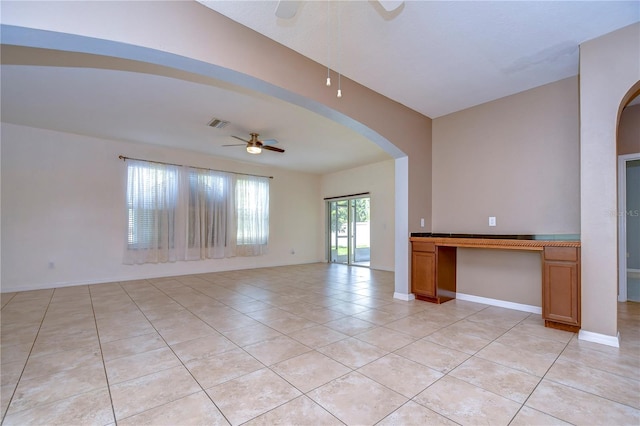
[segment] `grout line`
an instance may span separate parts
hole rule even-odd
[[[162,340],[166,346],[173,354],[183,367],[200,387],[198,391],[184,395],[175,400],[169,401],[157,406],[152,407],[126,417],[129,418],[152,410],[166,405],[200,392],[204,392],[228,423],[231,424],[224,414],[211,398],[206,391],[193,375],[189,369],[186,366],[182,360],[175,352],[158,330],[151,320],[147,316],[135,300],[125,288],[121,286],[122,289],[139,311],[154,329],[156,333]],[[148,374],[130,379],[128,380],[134,380],[163,371],[176,367],[169,367],[169,368],[158,370]],[[147,280],[144,280],[150,285],[155,287],[155,285]],[[162,292],[167,297],[171,297]],[[150,351],[140,352],[141,353],[149,352]],[[125,339],[117,339],[121,341]],[[110,394],[111,396],[111,392],[109,388]],[[114,413],[114,419],[115,417],[115,411]]]
[[[151,325],[163,341],[169,350],[171,350],[174,355],[183,367],[197,384],[200,388],[200,390],[194,393],[203,392],[207,397],[214,405],[218,411],[229,424],[233,424],[232,423],[225,414],[215,402],[206,390],[189,369],[181,358],[175,352],[171,345],[165,339],[153,323],[147,316],[144,311],[133,298],[126,289],[123,289],[131,299],[138,309]],[[152,286],[162,293],[166,297],[174,301],[184,308],[187,311],[205,323],[214,330],[219,333],[216,329],[212,327],[207,323],[179,302],[170,296],[166,294],[163,290],[158,288],[153,283],[148,281],[148,284]],[[176,401],[177,400],[173,400],[159,406],[150,408],[142,412],[146,412],[150,410]],[[178,400],[183,398],[192,394],[191,394],[178,398]],[[235,378],[242,377],[246,375],[246,374],[241,375]],[[143,413],[141,412],[132,415],[132,416],[137,415]],[[225,383],[236,378],[232,379],[222,382]],[[264,365],[260,361],[256,359],[260,364]],[[238,348],[244,350],[244,349],[240,347]],[[177,276],[176,279],[180,279]]]
[[[105,360],[104,359],[104,354],[102,348],[102,342],[100,338],[100,332],[98,326],[97,321],[94,304],[92,291],[89,285],[89,296],[91,303],[92,313],[93,311],[94,324],[98,341],[103,368],[104,373],[112,412],[114,423],[117,425],[118,420],[115,411],[111,389],[111,386],[109,382],[109,377],[107,373]]]
[[[20,384],[21,380],[34,348],[36,342],[41,330],[55,292],[54,288],[50,297],[41,319],[40,324],[37,331],[28,353],[26,360],[24,361],[24,365],[21,371],[10,398],[5,412],[0,423],[0,425],[3,424],[9,412],[10,407],[16,392]]]
[[[417,339],[415,337],[401,331],[387,328],[386,326],[390,323],[422,314],[429,311],[435,312],[430,305],[425,305],[424,309],[403,313],[401,318],[398,318],[385,324],[380,325],[373,323],[371,323],[374,328],[363,331],[355,335],[348,335],[343,339],[338,341],[342,341],[346,339],[353,338],[359,341],[372,345],[372,344],[361,339],[358,336],[378,328],[400,333],[409,336],[415,340],[393,351],[389,351],[385,349],[379,348],[385,352],[385,355],[377,358],[358,368],[354,368],[347,366],[339,361],[332,358],[331,356],[324,354],[314,347],[310,347],[310,350],[318,352],[332,360],[346,366],[349,370],[348,372],[337,378],[330,380],[330,382],[337,379],[356,372],[359,374],[363,374],[358,371],[359,369],[376,361],[383,357],[396,352],[412,344],[424,339],[453,325],[469,319],[471,317],[479,313],[491,308],[491,306],[486,306],[483,308],[466,314],[466,316],[458,319],[444,326],[442,326],[427,335]],[[208,323],[184,305],[175,298],[181,296],[181,293],[171,295],[173,289],[177,289],[184,288],[203,295],[209,299],[221,304],[222,306],[230,308],[247,317],[255,320],[269,328],[273,329],[281,335],[297,341],[302,344],[305,344],[290,336],[291,333],[295,333],[297,330],[288,333],[284,333],[274,329],[268,325],[250,316],[250,312],[246,313],[238,311],[232,306],[218,300],[194,287],[190,286],[194,284],[180,282],[180,277],[170,277],[180,283],[182,287],[172,287],[165,289],[162,288],[161,282],[155,283],[148,280],[135,280],[152,287],[164,298],[174,301],[186,311],[206,324],[217,333],[228,339],[224,334]],[[555,341],[558,342],[558,340],[551,339],[541,336],[520,330],[516,330],[516,327],[524,323],[534,314],[531,314],[518,321],[509,328],[508,328],[498,336],[492,339],[486,339],[490,341],[473,354],[470,355],[465,352],[468,357],[458,365],[452,368],[432,383],[427,386],[419,392],[412,398],[408,398],[401,394],[403,397],[407,398],[407,401],[395,409],[383,418],[385,418],[391,415],[401,407],[405,405],[410,401],[419,404],[429,410],[435,412],[434,410],[421,404],[414,400],[415,397],[439,381],[444,377],[448,376],[459,367],[470,359],[475,357],[480,359],[477,354],[492,343],[497,341],[501,337],[510,332],[515,330],[524,334],[533,336],[537,338]],[[122,291],[123,291],[136,307],[136,308],[144,317],[149,323],[165,344],[173,353],[182,365],[189,373],[196,383],[198,383],[200,390],[180,397],[178,400],[202,391],[204,391],[207,396],[218,410],[221,415],[228,421],[225,415],[209,395],[204,388],[196,379],[179,356],[175,352],[158,330],[151,320],[149,319],[136,300],[132,297],[130,292],[119,283],[117,284]],[[537,384],[522,403],[516,402],[520,404],[520,406],[509,422],[512,422],[516,418],[527,402],[536,390],[545,379],[555,383],[559,383],[564,386],[602,398],[625,406],[632,407],[630,406],[592,393],[569,385],[546,378],[547,375],[559,359],[571,345],[575,336],[564,344],[564,348],[555,356],[555,358],[545,372],[541,378],[540,376]],[[224,285],[220,284],[201,278],[203,282],[203,286],[215,286],[251,299],[253,299],[252,297],[235,290],[237,288],[243,288],[244,285],[252,285],[248,283],[260,275],[253,275],[249,278],[239,277],[233,274],[229,274],[229,278],[225,278]],[[275,374],[300,392],[301,395],[262,413],[255,417],[259,417],[280,407],[302,396],[309,398],[316,404],[335,418],[337,419],[337,417],[331,413],[323,406],[308,396],[308,394],[319,387],[324,386],[324,384],[312,389],[308,392],[303,392],[295,386],[273,369],[274,366],[287,360],[282,360],[270,365],[266,365],[249,353],[241,346],[232,341],[235,345],[245,353],[250,356],[262,365],[261,369],[267,369]],[[18,386],[21,380],[32,353],[35,344],[46,319],[48,313],[52,305],[52,303],[55,297],[55,291],[58,289],[54,289],[54,291],[49,298],[49,301],[44,311],[38,330],[31,346],[30,350],[15,387],[11,398],[7,406],[7,409],[2,420],[4,422],[6,416]],[[107,386],[111,402],[111,407],[115,422],[117,422],[115,414],[115,408],[113,405],[113,401],[111,393],[111,386],[108,379],[104,357],[104,353],[102,351],[102,344],[98,327],[98,322],[94,302],[95,295],[91,292],[91,286],[89,286],[89,293],[94,320],[94,324],[98,338],[104,370],[105,377],[107,381]],[[272,291],[268,289],[270,284],[276,284],[281,280],[272,277],[269,280],[260,282],[261,287],[255,284],[253,286],[261,290],[268,291]],[[254,299],[255,300],[268,305],[275,309],[283,310],[294,316],[299,317],[297,314],[284,310],[279,306],[270,304],[262,299]],[[362,305],[368,309],[366,310],[377,310],[391,314],[396,315],[396,311],[385,311],[384,306],[374,307],[369,307]],[[317,285],[322,285],[324,280],[325,284],[332,280],[332,278],[326,276],[317,278],[318,282]],[[278,286],[279,292],[272,292],[276,295],[281,296],[286,296],[286,288]],[[132,415],[134,416],[176,401],[174,400],[149,409]],[[247,374],[251,374],[259,370],[256,370],[249,373],[241,375],[223,382],[224,383],[246,376]],[[398,394],[400,393],[398,392],[375,380],[370,378],[380,385]],[[354,316],[360,314],[360,312],[352,314],[346,315],[342,318],[358,318]],[[349,284],[340,283],[340,287],[334,287],[340,291],[345,291],[344,286]],[[505,398],[503,396],[470,383],[470,385],[475,386],[486,391]],[[356,304],[358,303],[336,299],[337,303],[347,303]],[[316,321],[312,321],[305,318],[305,320],[309,321],[318,325],[326,327],[326,323],[317,323]],[[288,287],[295,289],[304,289],[299,285],[293,285],[293,284]],[[138,299],[144,296],[144,292],[135,292]],[[497,364],[518,371],[523,371],[509,366],[498,363]],[[331,309],[329,307],[317,305],[317,309]],[[290,277],[287,279],[298,282],[299,278],[297,277]],[[593,369],[615,375],[615,373],[611,373],[605,370],[600,370],[597,368]],[[240,283],[232,283],[233,279],[243,281]],[[433,342],[431,343],[448,348],[448,346]],[[5,307],[12,301],[15,296],[14,294],[11,299],[5,305]],[[364,298],[376,298],[373,296],[361,296]],[[298,354],[286,359],[294,358],[303,354]],[[555,417],[548,413],[536,410],[550,416]],[[338,342],[332,342],[323,346],[327,346]],[[427,366],[425,367],[435,371],[439,371]],[[154,374],[158,371],[164,371],[162,370],[158,370],[149,374]],[[334,299],[330,296],[322,296],[327,298]],[[480,322],[476,323],[486,325],[486,323]],[[198,277],[198,275],[187,275],[190,276]],[[314,283],[310,283],[309,286],[315,285]],[[484,360],[490,362],[495,362],[491,360]],[[370,321],[359,319],[363,321],[368,322]],[[301,294],[296,291],[296,295]],[[269,339],[266,339],[261,341],[263,342]],[[592,368],[586,365],[584,367]],[[132,286],[131,290],[135,290]],[[304,300],[300,299],[301,303]],[[417,362],[412,360],[408,361]],[[316,278],[313,278],[314,282]],[[387,285],[384,282],[383,285]],[[141,290],[145,290],[143,287]],[[506,398],[512,401],[510,398]],[[442,415],[439,412],[438,415]],[[272,309],[270,308],[264,308],[267,309]],[[462,381],[469,383],[464,380]],[[425,365],[420,363],[418,364]]]
[[[328,413],[334,417],[336,416],[326,410],[326,408],[319,404],[314,400],[307,395],[307,394],[313,390],[312,388],[312,390],[308,392],[304,392],[299,389],[276,371],[272,368],[275,365],[288,360],[304,354],[295,355],[289,358],[279,361],[278,362],[271,365],[267,365],[263,363],[258,359],[253,356],[253,355],[249,353],[242,347],[238,345],[238,347],[261,364],[267,369],[275,374],[284,380],[301,393],[300,397],[301,396],[305,396],[309,398],[315,403],[319,405],[323,410],[328,412]],[[310,348],[310,351],[304,353],[314,352],[312,351],[314,351],[326,356],[330,359],[343,365],[351,371],[348,372],[343,375],[333,379],[331,380],[335,380],[341,377],[343,377],[354,372],[358,369],[354,369],[351,367],[346,365],[339,361],[332,358],[331,357],[316,350],[318,348]],[[190,312],[201,320],[206,323],[206,321],[201,318],[196,314],[190,311],[188,307],[185,306],[170,295],[168,294],[162,289],[156,286],[154,285],[156,284],[151,283],[151,285],[152,285],[162,292],[168,297],[175,301],[188,311]],[[244,374],[219,384],[218,385],[243,377],[249,374],[251,374],[254,372],[249,372],[251,373]],[[286,333],[281,332],[277,330],[273,329],[274,330],[282,335],[291,339],[297,341],[297,340],[291,337]],[[266,324],[249,316],[249,315],[245,313],[241,313],[244,315],[257,321],[266,326],[270,328],[269,325]],[[218,409],[222,414],[222,411],[215,403],[211,397],[210,397],[207,392],[207,395],[212,402]],[[266,412],[272,411],[281,406],[291,401],[288,401]],[[346,337],[345,338],[340,340],[341,341],[348,339],[355,336],[346,335]],[[196,290],[187,284],[181,283],[185,286],[193,290]],[[283,311],[291,314],[297,317],[299,317],[299,316],[293,313],[283,310]],[[214,330],[224,336],[219,330],[215,329],[215,327],[211,326]],[[274,308],[282,310],[279,306],[272,305]],[[354,317],[351,315],[345,315],[345,318],[350,317]],[[267,413],[265,412],[255,417],[257,417],[261,416]],[[333,342],[326,345],[324,346],[328,346],[332,344],[338,342]],[[266,339],[262,341],[260,341],[263,342],[271,339]],[[214,301],[215,300],[218,302],[218,300],[211,297]],[[224,303],[224,302],[220,302],[221,303],[223,303],[225,306],[229,306],[225,304]],[[315,323],[318,325],[322,325],[324,324]],[[308,319],[304,318],[305,320],[309,321],[311,320],[307,320]],[[325,384],[318,386],[319,387],[323,386]],[[304,345],[302,342],[297,342],[302,344]],[[194,376],[194,381],[195,379],[197,383],[197,381]],[[207,297],[210,297],[210,296],[207,295]],[[316,321],[311,321],[312,322],[316,323],[314,322]],[[260,342],[256,342],[256,343],[260,343]],[[244,346],[248,346],[250,345],[246,345]],[[226,420],[226,415],[225,418]]]
[[[12,292],[11,295],[7,301],[3,303],[0,309],[1,310],[5,308],[18,293],[19,292]],[[1,299],[3,297],[1,296],[0,296]]]

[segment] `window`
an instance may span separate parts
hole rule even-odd
[[[257,255],[265,253],[268,242],[269,226],[269,179],[265,178],[133,160],[128,160],[127,202],[128,218],[128,235],[125,263],[153,263],[170,261]]]
[[[128,244],[131,249],[149,249],[153,247],[163,247],[167,248],[175,246],[173,240],[177,199],[177,171],[175,167],[158,164],[133,161],[128,166],[127,204],[128,210]]]
[[[207,174],[197,171],[190,171],[189,176],[189,210],[188,233],[188,247],[197,247],[201,245],[207,247],[213,247],[217,241],[226,241],[227,229],[226,230],[228,205],[233,200],[229,199],[231,177],[218,174]]]
[[[237,243],[240,247],[243,255],[253,255],[264,254],[269,236],[269,182],[268,178],[264,178],[248,176],[244,176],[237,179],[236,186],[237,237]]]

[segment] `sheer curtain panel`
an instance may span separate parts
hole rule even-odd
[[[124,264],[155,263],[230,257],[262,255],[266,252],[269,233],[269,178],[240,175],[231,173],[128,159],[127,194],[127,244],[124,257]]]
[[[267,250],[269,235],[269,178],[250,176],[238,176],[236,184],[237,239],[237,254],[240,256],[252,256],[265,254]]]
[[[236,253],[236,248],[234,188],[234,175],[229,173],[193,169],[189,170],[189,199],[188,242],[188,260],[233,257]]]
[[[127,197],[128,226],[127,233],[127,248],[125,252],[124,263],[131,264],[154,263],[176,261],[184,258],[182,235],[180,224],[184,223],[183,212],[180,207],[179,190],[181,178],[179,167],[169,165],[139,161],[129,160],[128,164]]]

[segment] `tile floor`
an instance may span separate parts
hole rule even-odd
[[[420,301],[404,302],[393,299],[393,273],[339,265],[311,264],[2,294],[1,329],[1,424],[128,425],[246,424],[251,425],[364,425],[489,424],[534,425],[559,424],[640,425],[640,303],[619,304],[620,349],[578,341],[575,334],[546,328],[538,315],[456,300],[438,306]]]

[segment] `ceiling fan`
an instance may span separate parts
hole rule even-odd
[[[283,149],[271,146],[278,143],[278,141],[274,139],[270,139],[258,140],[259,133],[250,133],[251,139],[247,140],[237,136],[232,135],[233,138],[243,141],[245,144],[239,144],[221,145],[225,147],[232,146],[242,146],[246,144],[246,148],[247,152],[251,154],[260,154],[263,149],[281,153],[286,151]]]
[[[286,0],[280,0],[277,5],[275,13],[278,18],[286,19],[290,19],[294,17],[297,12],[299,6],[302,1]],[[404,2],[403,0],[378,0],[378,2],[383,8],[387,12],[392,12],[399,8]]]

